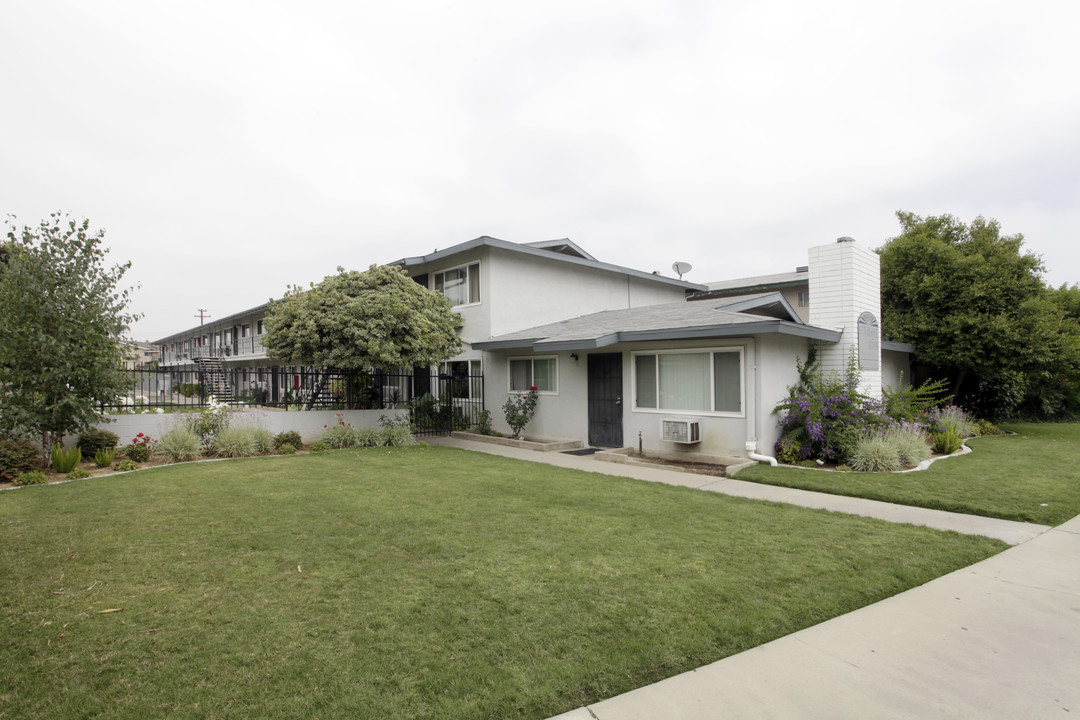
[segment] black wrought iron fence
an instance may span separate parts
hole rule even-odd
[[[466,429],[476,424],[483,409],[483,375],[438,375],[424,368],[411,373],[357,372],[286,367],[231,369],[215,372],[192,369],[126,369],[130,379],[126,393],[101,404],[102,412],[179,411],[206,407],[213,401],[237,406],[266,407],[289,411],[353,409],[407,409],[416,434],[444,434],[454,429]]]

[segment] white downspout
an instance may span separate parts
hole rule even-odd
[[[760,403],[761,391],[760,376],[758,372],[758,364],[756,340],[751,340],[751,346],[753,353],[751,369],[753,373],[753,400],[751,404],[753,409],[753,418],[747,425],[748,438],[745,444],[746,453],[749,458],[758,462],[768,462],[771,466],[775,467],[779,464],[775,458],[757,453],[757,441],[758,425],[760,421]]]

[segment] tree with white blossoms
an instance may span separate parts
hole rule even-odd
[[[429,290],[412,280],[401,266],[372,266],[366,272],[346,271],[340,266],[337,273],[306,289],[293,285],[280,301],[270,301],[264,323],[266,332],[262,342],[269,356],[287,363],[309,366],[323,373],[306,405],[309,410],[328,381],[328,372],[334,369],[392,371],[398,368],[435,365],[458,354],[462,344],[456,330],[461,324],[461,317],[452,311],[449,301],[440,293]]]
[[[91,231],[89,220],[76,221],[61,213],[54,213],[36,227],[16,227],[13,216],[8,218],[6,238],[0,245],[0,433],[30,435],[42,439],[43,455],[66,435],[89,427],[102,419],[99,405],[126,391],[129,382],[122,370],[123,351],[119,342],[138,316],[128,311],[131,289],[117,289],[130,263],[105,265],[104,230]]]

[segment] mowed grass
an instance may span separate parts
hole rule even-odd
[[[1047,424],[1026,423],[1001,426],[1016,434],[974,438],[967,441],[973,453],[938,461],[925,471],[909,473],[840,473],[760,465],[738,472],[738,479],[984,516],[1053,525],[1065,522],[1080,513],[1080,423]]]
[[[0,718],[544,718],[685,671],[871,603],[996,553],[1006,546],[998,541],[742,499],[437,447],[418,446],[186,465],[0,493],[1,625]]]

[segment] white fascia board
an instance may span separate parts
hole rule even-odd
[[[897,352],[914,353],[916,350],[916,346],[912,344],[900,342],[881,340],[881,349],[884,350]]]
[[[485,236],[423,256],[404,258],[387,264],[407,267],[431,263],[482,246],[487,246],[547,259],[579,265],[585,267],[621,274],[657,283],[671,285],[687,290],[701,291],[706,290],[706,286],[607,263],[579,258]]]
[[[652,342],[693,339],[701,339],[776,333],[797,336],[827,342],[839,342],[841,332],[780,320],[765,321],[735,324],[620,332],[608,334],[594,338],[583,338],[563,340],[516,341],[515,347],[531,348],[535,351],[555,351],[595,349],[625,342]],[[487,343],[485,349],[490,348],[494,343]]]

